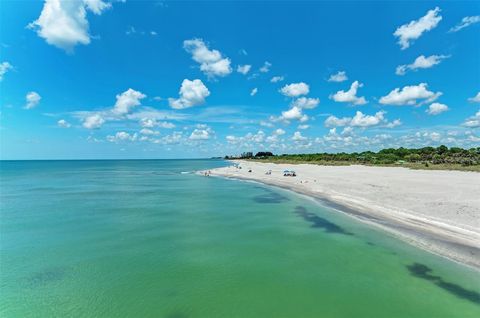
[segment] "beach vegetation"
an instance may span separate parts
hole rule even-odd
[[[275,155],[270,152],[259,152],[254,156],[252,152],[244,153],[238,157],[243,158],[281,163],[311,163],[325,165],[349,165],[353,164],[372,165],[387,165],[402,166],[417,169],[466,170],[480,171],[480,147],[465,149],[457,147],[448,148],[445,144],[437,147],[407,148],[402,147],[398,148],[389,148],[383,149],[377,152],[369,151],[346,153],[348,152],[332,153],[286,154]]]

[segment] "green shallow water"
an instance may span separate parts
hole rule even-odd
[[[480,284],[478,272],[412,247],[316,202],[289,192],[252,183],[180,173],[224,165],[223,161],[201,160],[161,160],[157,161],[81,161],[1,162],[0,229],[0,317],[164,317],[168,318],[227,317],[480,317]]]

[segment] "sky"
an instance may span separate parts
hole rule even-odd
[[[222,2],[73,0],[11,1],[0,1],[0,159],[200,158],[238,154],[247,151],[270,151],[277,153],[351,152],[396,147],[455,146],[467,148],[480,146],[480,2],[388,1],[352,2],[226,1]]]

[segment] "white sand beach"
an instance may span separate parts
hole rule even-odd
[[[329,201],[338,205],[337,209],[363,221],[381,228],[416,246],[467,265],[480,269],[480,173],[459,171],[413,170],[399,167],[343,166],[322,166],[306,164],[297,165],[265,163],[237,160],[242,169],[238,169],[233,166],[211,170],[211,174],[217,176],[253,180],[267,184],[289,189],[302,194]],[[297,177],[283,177],[283,170],[295,170]],[[264,174],[271,169],[271,175]]]

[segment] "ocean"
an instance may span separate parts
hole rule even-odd
[[[316,201],[284,190],[248,182],[196,175],[193,171],[228,165],[224,160],[94,160],[86,161],[0,161],[0,317],[163,317],[167,318],[284,317],[300,318],[317,317],[436,317],[480,317],[480,279],[477,271],[418,249]]]

